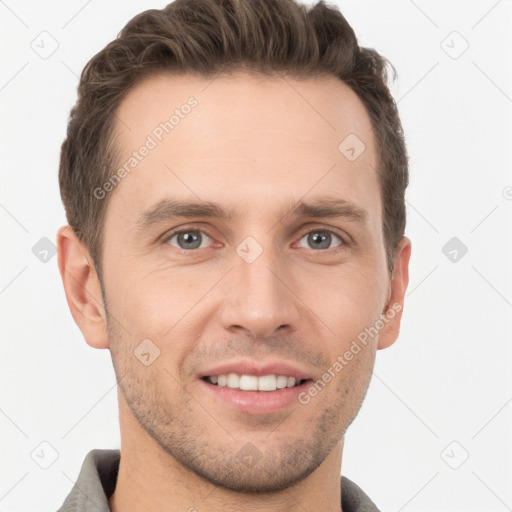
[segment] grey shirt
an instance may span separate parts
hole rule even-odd
[[[120,450],[93,449],[87,454],[78,477],[74,486],[58,512],[110,512],[108,500],[113,493],[116,485],[120,459]],[[379,510],[366,494],[353,482],[342,475],[341,480],[341,505],[344,512],[379,512]]]

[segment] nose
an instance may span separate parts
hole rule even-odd
[[[246,260],[235,253],[233,260],[234,264],[224,288],[221,310],[221,321],[225,330],[242,332],[257,337],[266,338],[276,334],[277,330],[286,330],[292,332],[297,329],[300,316],[299,306],[300,300],[293,289],[293,285],[289,272],[282,269],[284,265],[277,261],[273,251],[266,249],[253,261]]]

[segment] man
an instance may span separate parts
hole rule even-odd
[[[144,12],[130,21],[117,38],[91,60],[84,70],[61,155],[60,186],[69,224],[58,231],[59,267],[71,313],[89,345],[110,350],[118,384],[121,450],[92,450],[84,461],[79,478],[60,511],[286,511],[359,512],[379,509],[354,482],[340,475],[345,432],[357,414],[368,389],[377,349],[384,349],[397,340],[408,276],[411,242],[404,236],[405,218],[404,194],[408,179],[406,147],[395,104],[386,85],[385,60],[373,50],[358,47],[355,34],[338,10],[321,2],[309,9],[289,0],[177,0],[164,9]]]

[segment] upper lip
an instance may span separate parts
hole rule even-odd
[[[235,360],[223,363],[210,368],[200,373],[199,378],[210,376],[226,375],[230,373],[235,373],[239,375],[248,375],[257,376],[274,375],[279,376],[279,375],[295,377],[296,380],[306,380],[312,378],[310,374],[288,363],[280,361],[271,361],[264,363],[243,359],[241,360]]]

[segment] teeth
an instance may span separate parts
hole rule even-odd
[[[263,376],[259,377],[250,375],[239,375],[235,373],[228,373],[230,374],[207,377],[207,380],[212,383],[222,387],[227,387],[235,389],[258,391],[274,391],[277,389],[289,388],[300,384],[302,381],[297,381],[294,377],[270,375]]]
[[[259,382],[259,378],[255,376],[243,375],[241,375],[239,381],[239,385],[238,387],[242,390],[252,390],[257,391],[258,389]]]
[[[276,376],[272,375],[267,375],[269,376],[265,376],[259,377],[258,389],[261,391],[274,391],[276,388]]]
[[[288,377],[284,376],[278,376],[277,379],[276,384],[278,389],[287,387]]]
[[[232,388],[239,388],[240,379],[238,375],[234,373],[231,373],[227,375],[227,387]]]

